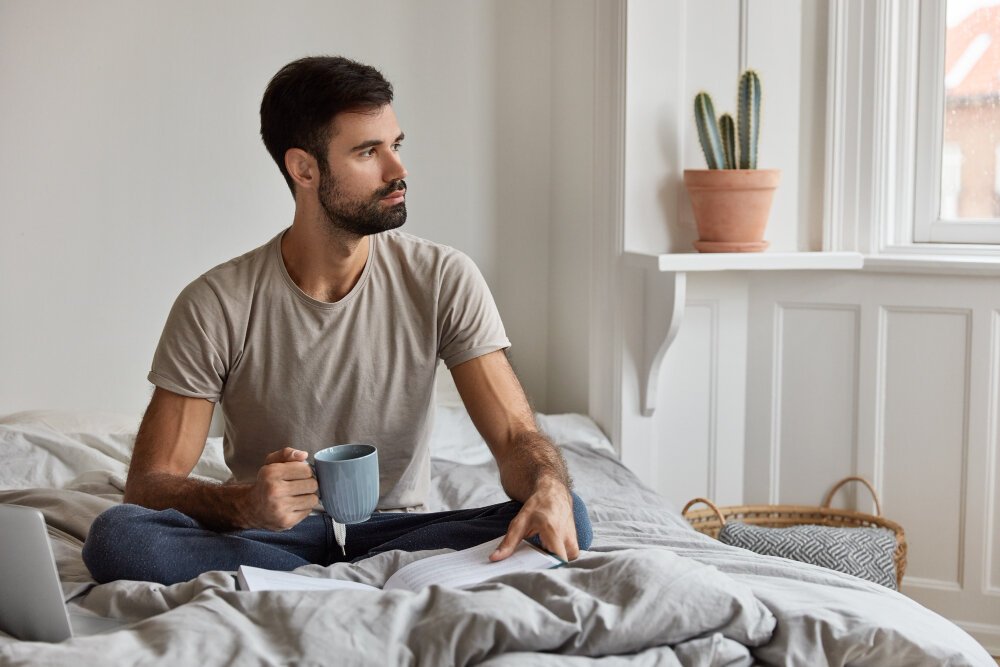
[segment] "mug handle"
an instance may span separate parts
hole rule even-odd
[[[313,478],[317,480],[317,484],[318,482],[318,476],[316,468],[314,461],[306,461],[310,468]],[[316,494],[319,499],[322,500],[322,496],[321,491],[319,484],[318,484]]]

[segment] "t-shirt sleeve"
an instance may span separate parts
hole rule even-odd
[[[217,295],[204,278],[198,278],[180,293],[172,307],[154,355],[151,369],[147,377],[152,384],[184,396],[207,399],[214,402],[219,400],[228,372],[228,334],[225,314]]]
[[[438,354],[449,369],[464,362],[491,352],[510,347],[496,304],[482,274],[472,260],[462,253],[457,251],[446,259],[442,268],[438,308]]]

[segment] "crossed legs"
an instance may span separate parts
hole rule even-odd
[[[95,519],[83,548],[83,559],[94,578],[101,583],[122,579],[149,581],[170,584],[189,580],[209,570],[235,571],[241,564],[277,570],[291,570],[310,563],[325,565],[346,560],[357,561],[388,550],[414,551],[445,548],[464,549],[504,535],[510,522],[521,508],[521,503],[509,501],[488,507],[432,513],[394,513],[374,514],[367,522],[347,526],[346,558],[335,541],[329,517],[325,514],[310,516],[288,531],[249,530],[222,533],[206,529],[193,519],[175,509],[158,511],[131,504],[118,505],[106,511]],[[579,548],[588,549],[592,540],[592,529],[584,502],[574,492],[573,507]]]

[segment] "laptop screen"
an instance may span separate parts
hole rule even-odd
[[[36,509],[12,505],[0,505],[0,535],[5,536],[0,542],[0,630],[19,639],[34,641],[61,641],[73,635],[43,515]]]

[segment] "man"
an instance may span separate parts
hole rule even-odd
[[[174,583],[213,569],[234,570],[241,564],[288,570],[305,564],[355,560],[392,549],[466,548],[504,535],[492,559],[507,558],[522,538],[536,537],[553,554],[569,561],[590,544],[591,529],[583,502],[572,492],[564,461],[556,448],[537,431],[531,409],[504,353],[509,344],[490,292],[474,264],[458,251],[396,231],[406,220],[406,172],[399,155],[404,136],[392,108],[392,87],[376,69],[343,58],[311,56],[284,66],[269,83],[261,105],[261,135],[295,197],[293,224],[266,245],[210,270],[183,290],[171,310],[148,377],[156,387],[138,432],[123,503],[95,519],[82,555],[98,582],[125,578]],[[513,501],[488,508],[423,514],[431,475],[428,442],[435,370],[439,358],[447,364],[470,415],[497,460],[502,485]],[[310,454],[331,444],[367,442],[379,448],[381,494],[377,513],[366,523],[347,526],[347,556],[334,545],[330,517],[317,512],[317,484],[306,461]],[[221,485],[188,478],[202,453],[216,401],[225,417],[225,455],[234,478]]]

